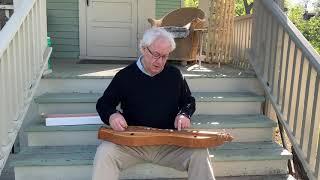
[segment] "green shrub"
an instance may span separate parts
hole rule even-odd
[[[304,20],[303,18],[304,8],[301,6],[297,6],[290,9],[288,14],[289,18],[301,32],[308,41],[309,41],[319,54],[320,54],[320,17],[313,17],[309,20]]]
[[[198,7],[199,3],[199,0],[184,0],[184,6],[187,7]]]

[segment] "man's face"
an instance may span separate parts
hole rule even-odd
[[[160,39],[156,39],[150,46],[144,48],[142,54],[143,52],[144,57],[142,61],[145,69],[147,72],[153,76],[161,72],[163,69],[165,65],[169,55],[170,51],[171,48],[170,43],[168,40],[159,38]]]

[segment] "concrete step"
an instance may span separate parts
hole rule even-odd
[[[11,165],[14,166],[15,172],[16,180],[32,180],[36,179],[49,180],[86,180],[90,179],[91,175],[93,158],[96,150],[96,145],[90,146],[54,146],[28,147],[21,151]],[[287,161],[292,155],[277,144],[270,142],[255,142],[253,143],[228,143],[214,149],[209,150],[213,161],[214,171],[216,176],[232,176],[255,175],[264,175],[287,174]],[[144,179],[167,178],[186,178],[186,172],[178,171],[174,169],[160,166],[154,164],[146,163],[134,166],[121,172],[121,179]]]
[[[207,76],[186,76],[187,81],[191,91],[204,92],[246,92],[250,91],[260,95],[264,94],[263,90],[260,85],[258,80],[254,77],[244,77],[240,78],[228,77],[227,78],[221,77],[212,78]],[[113,77],[114,76],[98,77],[85,77],[81,76],[75,77],[71,77],[69,76],[65,77],[61,77],[51,78],[46,78],[41,80],[37,93],[39,95],[46,93],[59,93],[63,92],[67,93],[70,92],[87,93],[91,92],[98,93],[102,93],[110,83]]]
[[[265,100],[264,96],[259,95],[249,92],[192,92],[193,96],[196,98],[197,108],[195,114],[211,114],[209,115],[218,114],[260,114],[261,110],[261,103]],[[97,100],[101,95],[101,93],[46,93],[39,96],[34,101],[40,105],[39,109],[40,113],[52,114],[63,113],[92,113],[96,112],[95,105]]]
[[[37,96],[46,93],[75,92],[86,93],[91,92],[98,93],[102,93],[109,84],[116,73],[127,65],[122,63],[92,64],[79,64],[54,61],[53,64],[54,68],[52,73],[43,76],[38,89]],[[228,65],[223,65],[219,68],[214,65],[205,64],[204,63],[200,69],[197,65],[187,66],[177,66],[185,77],[192,91],[207,92],[245,92],[250,91],[259,94],[263,94],[263,90],[258,80],[254,71],[249,69],[241,69]]]
[[[278,125],[276,123],[265,116],[261,115],[194,115],[192,118],[192,125],[191,129],[199,129],[211,131],[222,131],[222,129],[230,133],[234,136],[234,142],[243,142],[266,141],[272,141],[272,128]],[[45,126],[45,123],[37,121],[40,123],[31,126],[26,129],[28,142],[28,146],[51,146],[74,145],[95,145],[99,143],[97,136],[97,131],[101,125],[88,125],[66,126]]]

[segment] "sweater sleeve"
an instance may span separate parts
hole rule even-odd
[[[196,106],[195,103],[195,98],[192,96],[188,85],[187,82],[183,76],[182,77],[182,83],[180,91],[180,98],[179,102],[180,106],[179,113],[177,114],[181,114],[186,116],[190,119],[193,114],[195,111]]]
[[[98,100],[96,105],[96,109],[101,119],[105,124],[109,125],[109,117],[114,113],[118,112],[116,108],[119,103],[120,103],[121,97],[121,84],[119,76],[119,73],[117,73],[107,88],[104,92],[104,94]]]

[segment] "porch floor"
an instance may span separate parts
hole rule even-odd
[[[111,78],[120,70],[129,64],[133,62],[105,61],[92,61],[91,64],[89,60],[84,63],[73,61],[71,62],[67,60],[57,60],[52,62],[52,73],[43,76],[43,78],[47,78],[78,79],[88,79],[92,78],[94,79],[107,78]],[[188,65],[184,66],[179,64],[173,64],[181,70],[185,77],[190,78],[197,78],[201,77],[206,78],[241,78],[256,77],[254,71],[250,69],[242,69],[235,67],[231,65],[223,65],[219,68],[216,64],[208,64],[202,63],[200,68],[198,64],[192,65]]]

